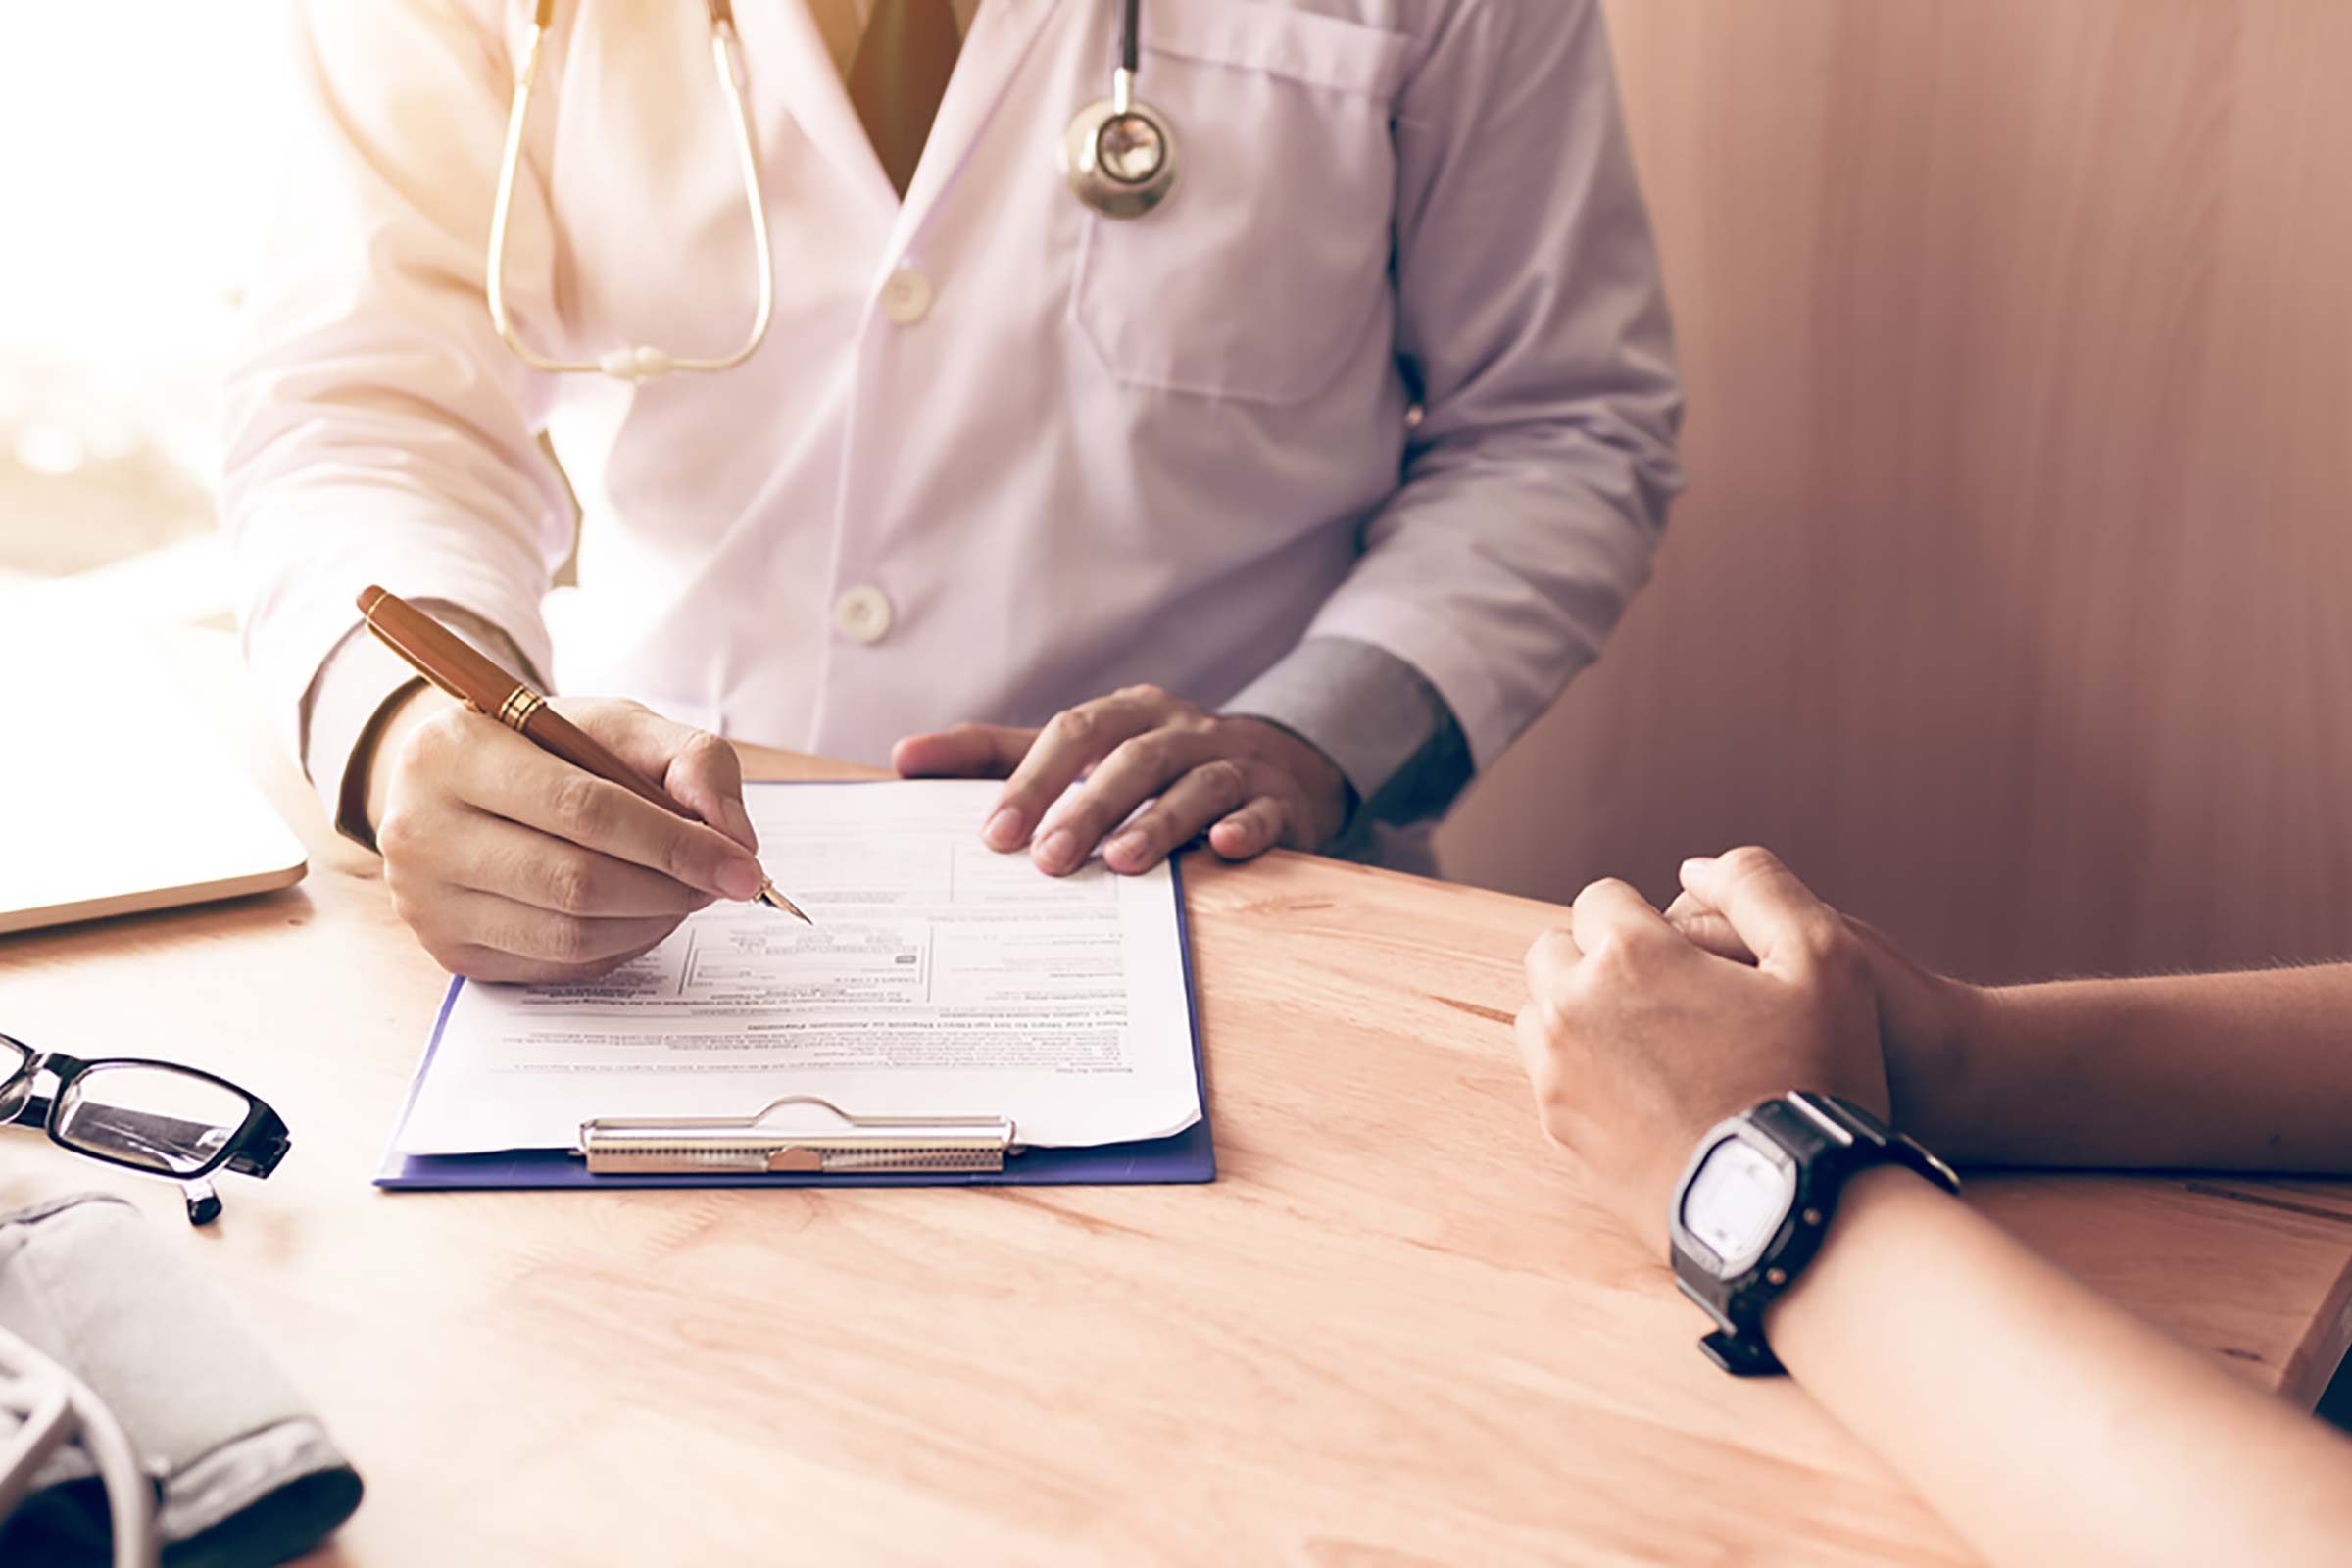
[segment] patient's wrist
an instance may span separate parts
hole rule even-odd
[[[1965,1159],[1985,1127],[1999,1090],[2008,991],[1929,974],[1929,1005],[1920,1018],[1903,1020],[1912,1027],[1887,1026],[1884,1042],[1893,1125],[1950,1157]]]
[[[1898,1165],[1879,1165],[1857,1172],[1842,1187],[1819,1251],[1796,1281],[1766,1309],[1763,1329],[1778,1357],[1800,1379],[1815,1346],[1835,1343],[1853,1313],[1899,1312],[1907,1268],[1901,1253],[1914,1250],[1919,1222],[1960,1202],[1918,1174]]]

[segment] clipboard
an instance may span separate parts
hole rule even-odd
[[[1089,1147],[1023,1148],[1015,1125],[997,1116],[891,1118],[861,1113],[797,1095],[735,1117],[675,1118],[601,1117],[583,1125],[579,1148],[414,1156],[389,1150],[372,1185],[390,1191],[532,1190],[738,1186],[829,1187],[1020,1185],[1055,1186],[1195,1184],[1213,1182],[1216,1170],[1190,937],[1180,865],[1172,861],[1189,1030],[1201,1115],[1190,1128],[1166,1138]],[[413,1104],[466,980],[456,977],[448,989],[409,1097]],[[796,1128],[778,1129],[773,1113],[786,1106],[819,1111]],[[860,1153],[895,1152],[898,1161],[856,1157]]]

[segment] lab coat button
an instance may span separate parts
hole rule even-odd
[[[927,316],[934,299],[934,290],[928,278],[918,270],[907,267],[895,271],[885,283],[881,295],[882,310],[890,320],[901,325],[910,325],[920,321]]]
[[[893,604],[882,591],[872,586],[857,586],[841,594],[835,608],[837,626],[844,635],[860,644],[873,645],[887,636],[896,617]]]

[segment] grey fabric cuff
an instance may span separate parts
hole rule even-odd
[[[116,1415],[160,1486],[159,1526],[167,1568],[251,1568],[284,1561],[316,1545],[358,1507],[361,1480],[226,1300],[184,1253],[119,1199],[83,1194],[0,1217],[0,1323],[78,1377]],[[109,1561],[105,1508],[86,1453],[71,1445],[44,1466],[36,1493],[0,1526],[0,1561],[102,1568]]]
[[[1221,707],[1225,713],[1260,717],[1281,725],[1323,752],[1351,786],[1354,801],[1348,824],[1332,848],[1338,854],[1366,837],[1373,824],[1406,825],[1438,818],[1470,781],[1474,772],[1467,741],[1449,707],[1434,686],[1410,662],[1373,644],[1346,638],[1308,638]]]

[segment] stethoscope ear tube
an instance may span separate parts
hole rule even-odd
[[[533,368],[546,373],[602,373],[634,383],[678,371],[715,372],[744,364],[765,339],[773,313],[775,283],[772,252],[756,141],[747,99],[747,76],[728,0],[706,0],[710,17],[712,58],[722,95],[727,99],[753,243],[757,290],[754,319],[740,348],[721,358],[681,357],[651,346],[622,346],[604,352],[596,361],[561,361],[539,355],[522,341],[506,306],[503,274],[514,199],[542,47],[553,21],[554,0],[537,0],[534,28],[516,74],[487,246],[485,295],[493,326],[511,351]]]

